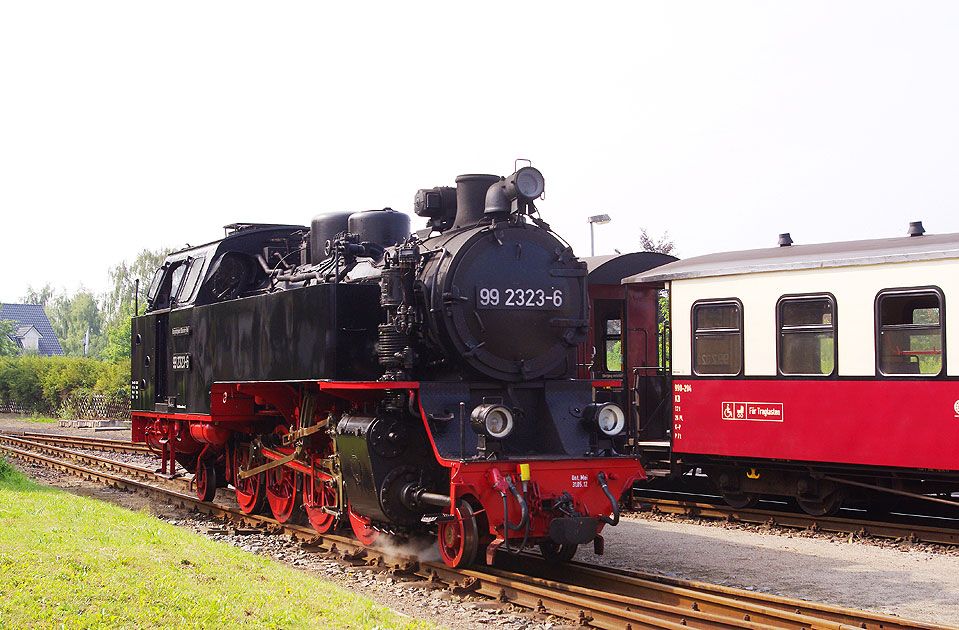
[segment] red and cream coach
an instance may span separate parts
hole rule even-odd
[[[745,506],[764,494],[794,497],[805,511],[820,515],[836,511],[844,500],[866,491],[923,496],[959,490],[959,309],[946,306],[959,298],[959,234],[924,235],[921,223],[913,223],[907,237],[805,245],[792,244],[788,234],[780,235],[780,247],[706,255],[669,263],[623,279],[628,300],[613,326],[593,321],[593,377],[604,376],[602,366],[620,367],[619,382],[603,381],[605,396],[627,398],[648,461],[667,464],[675,474],[699,468],[708,475],[732,505]],[[629,314],[657,312],[659,306],[669,314],[654,324],[647,315],[640,325],[630,323]],[[603,337],[615,330],[622,352]]]

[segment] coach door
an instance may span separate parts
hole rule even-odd
[[[627,288],[626,317],[628,324],[626,328],[625,355],[626,372],[629,379],[630,407],[638,428],[640,444],[646,450],[658,447],[666,448],[668,444],[671,415],[668,362],[668,324],[663,320],[660,294],[662,287],[652,285],[628,284]]]

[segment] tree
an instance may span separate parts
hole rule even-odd
[[[131,355],[131,339],[132,331],[131,318],[133,314],[133,307],[129,306],[126,310],[118,315],[113,323],[109,324],[105,329],[106,345],[100,353],[101,358],[111,363],[118,364],[124,361],[128,361]]]
[[[14,333],[16,329],[15,323],[8,320],[0,321],[0,356],[13,356],[18,354],[18,346],[7,336]]]
[[[171,249],[162,249],[154,251],[143,249],[131,265],[124,261],[109,270],[112,288],[104,296],[104,309],[108,320],[113,320],[118,316],[122,314],[128,317],[132,314],[132,308],[135,302],[136,292],[136,281],[139,280],[139,301],[142,306],[146,303],[146,295],[155,271],[160,267]],[[130,307],[128,314],[126,309]]]
[[[657,240],[653,240],[648,234],[646,228],[641,228],[640,241],[641,246],[645,252],[655,252],[665,254],[669,254],[675,249],[675,244],[668,236],[668,232],[664,232],[662,236]]]
[[[21,299],[21,303],[26,304],[37,304],[46,307],[48,303],[55,297],[55,291],[51,284],[46,283],[39,292],[33,289],[32,285],[28,285],[27,294]]]
[[[162,264],[171,249],[150,250],[143,249],[131,265],[124,261],[109,270],[112,287],[103,297],[104,327],[104,342],[100,356],[110,362],[117,363],[130,357],[131,318],[134,314],[135,306],[138,300],[140,309],[146,304],[146,295],[154,273]],[[139,291],[137,291],[137,280],[139,280]]]
[[[60,294],[53,298],[47,305],[45,309],[65,355],[77,357],[84,356],[84,344],[87,333],[89,332],[89,345],[86,356],[96,356],[105,345],[105,340],[101,337],[102,319],[101,309],[94,294],[81,288],[74,295]]]

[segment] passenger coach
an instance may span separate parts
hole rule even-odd
[[[714,254],[673,262],[624,279],[630,294],[664,302],[670,324],[632,336],[622,347],[648,346],[650,332],[668,349],[669,369],[663,360],[625,366],[626,388],[647,459],[668,463],[674,473],[700,468],[718,485],[729,504],[745,506],[766,494],[794,497],[808,513],[831,514],[848,498],[864,488],[887,493],[925,495],[959,490],[959,307],[948,306],[959,298],[959,234],[925,235],[917,222],[908,237],[795,246],[786,233],[776,248]],[[607,348],[599,344],[594,365],[604,361]]]

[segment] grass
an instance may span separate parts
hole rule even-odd
[[[0,627],[5,628],[376,628],[430,629],[434,626],[400,617],[366,598],[266,559],[157,520],[146,513],[130,511],[111,504],[81,497],[32,483],[0,458]]]
[[[26,414],[22,415],[17,419],[28,422],[43,423],[55,423],[59,421],[59,418],[53,417],[49,417],[35,413],[33,414]]]

